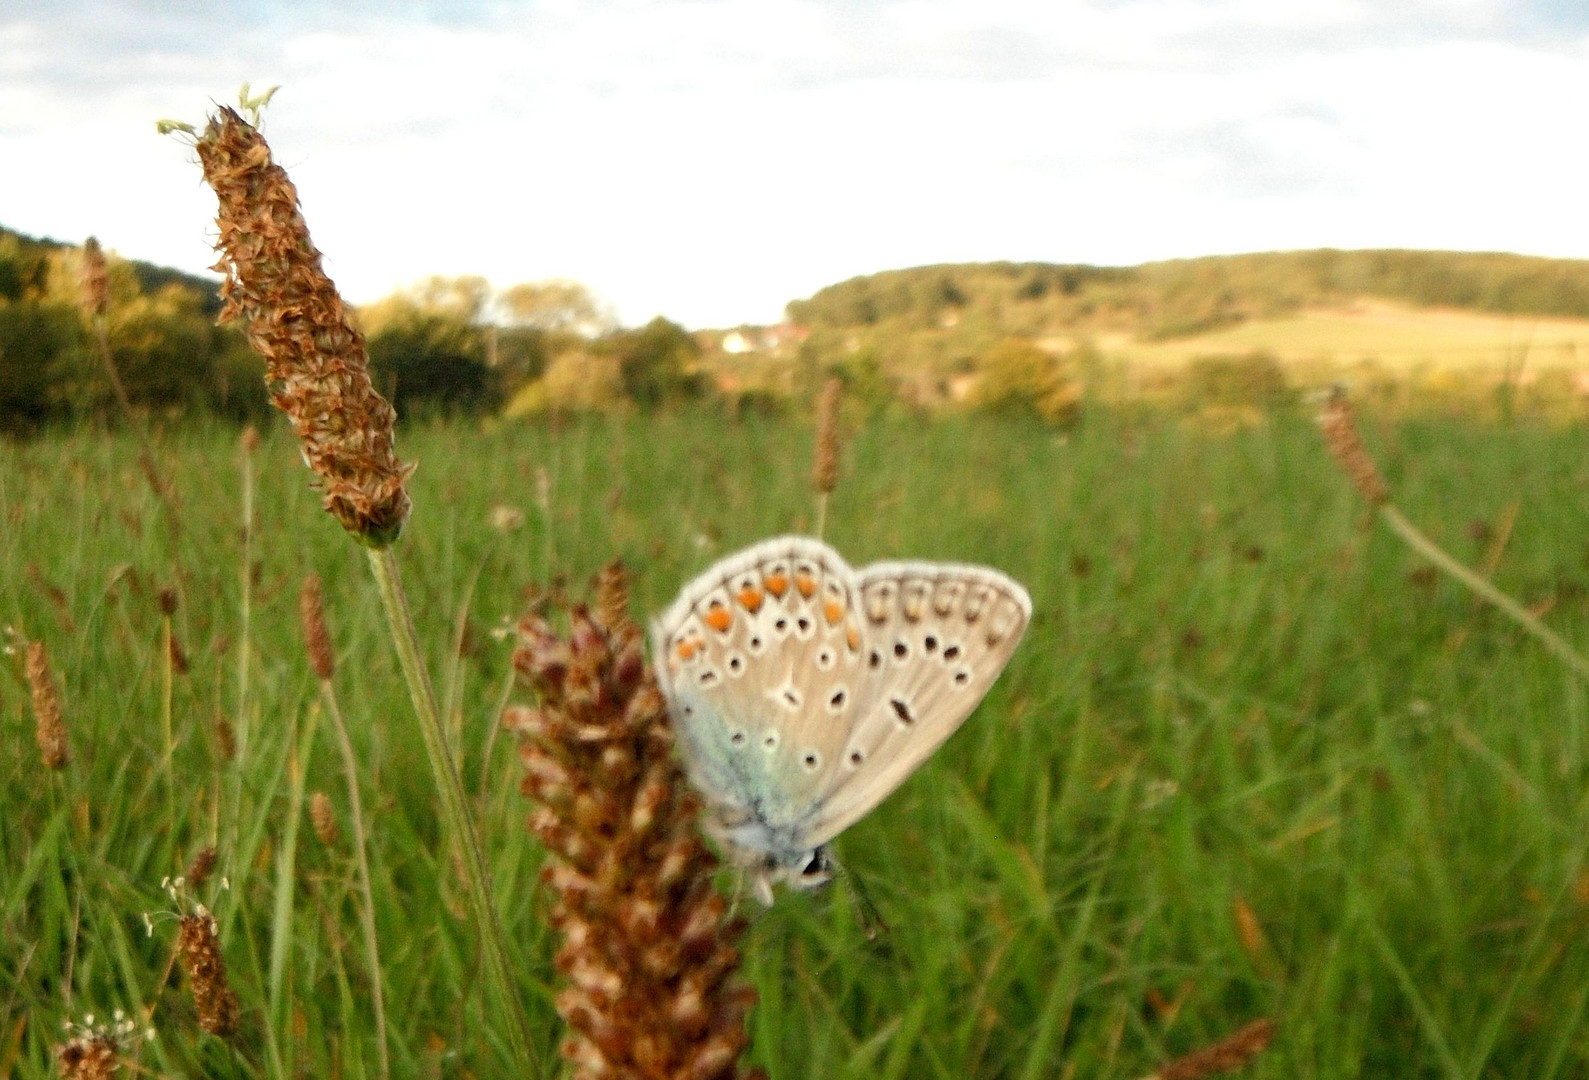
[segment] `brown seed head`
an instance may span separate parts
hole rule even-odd
[[[24,664],[25,676],[29,686],[36,726],[35,734],[44,765],[53,770],[60,770],[68,761],[68,744],[59,695],[45,646],[40,640],[27,643]]]
[[[85,316],[90,319],[104,316],[108,309],[109,289],[107,260],[97,238],[89,237],[82,248],[83,260],[81,282],[81,305]]]
[[[201,889],[213,873],[217,860],[217,849],[213,846],[206,846],[196,853],[184,875],[187,887],[195,891]]]
[[[1159,1080],[1203,1080],[1207,1077],[1234,1072],[1242,1068],[1267,1047],[1273,1039],[1276,1028],[1272,1019],[1260,1019],[1244,1027],[1223,1040],[1163,1065],[1156,1074]]]
[[[318,575],[310,575],[305,578],[301,591],[299,607],[306,648],[315,674],[321,681],[329,681],[334,673],[334,655],[324,617],[322,587]]]
[[[340,840],[340,829],[329,797],[323,791],[316,791],[310,797],[310,815],[316,837],[325,848],[335,848]]]
[[[267,386],[274,403],[287,415],[323,494],[323,506],[349,531],[369,546],[386,547],[398,537],[411,505],[404,485],[412,470],[397,459],[393,443],[394,412],[370,381],[365,343],[323,267],[299,208],[296,190],[283,169],[274,163],[263,136],[229,107],[212,117],[195,145],[206,179],[218,197],[218,270],[224,272],[222,321],[243,318],[250,342],[265,360]]]
[[[226,1039],[236,1031],[240,1012],[238,999],[228,983],[224,961],[218,943],[218,925],[209,911],[200,906],[193,914],[181,917],[177,942],[178,959],[190,982],[201,1029],[213,1035]]]
[[[216,749],[220,760],[227,762],[235,760],[237,751],[235,731],[230,720],[224,713],[217,711],[214,715],[214,729],[216,740]]]
[[[603,628],[618,628],[628,624],[628,590],[627,575],[621,559],[614,559],[603,568],[596,580],[596,618]]]
[[[63,1044],[57,1052],[57,1063],[64,1080],[112,1080],[120,1070],[119,1046],[114,1036],[106,1032],[87,1035],[80,1035]]]
[[[1375,464],[1363,445],[1357,423],[1355,412],[1343,389],[1337,387],[1331,394],[1318,421],[1327,448],[1362,496],[1376,509],[1389,501],[1389,491]]]
[[[578,1080],[623,1076],[712,1080],[743,1077],[737,1061],[748,1040],[743,1026],[756,994],[736,979],[743,921],[733,918],[711,882],[718,863],[697,830],[699,800],[681,773],[663,700],[643,655],[640,629],[627,617],[621,570],[612,565],[601,575],[601,616],[574,608],[567,635],[556,633],[540,614],[528,614],[519,623],[515,667],[539,697],[539,706],[510,709],[503,720],[519,734],[524,792],[537,804],[529,823],[549,852],[543,877],[554,900],[550,917],[563,939],[554,961],[567,982],[556,1003],[571,1031],[561,1049]]]
[[[839,430],[839,408],[843,385],[839,378],[831,377],[825,384],[818,404],[816,448],[812,479],[815,489],[822,494],[830,493],[836,485],[838,476],[840,441]]]
[[[178,595],[175,587],[168,586],[160,589],[158,596],[158,605],[163,615],[169,617],[175,614],[178,606]]]

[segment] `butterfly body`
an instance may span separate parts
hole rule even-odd
[[[1013,579],[985,567],[951,563],[885,562],[854,570],[830,547],[808,537],[788,536],[766,541],[722,560],[691,582],[652,628],[658,678],[679,734],[679,748],[692,780],[708,799],[710,828],[747,871],[759,897],[770,902],[773,883],[812,887],[832,878],[826,844],[888,795],[960,726],[1001,672],[1031,617],[1030,597]]]

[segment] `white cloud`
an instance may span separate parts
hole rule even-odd
[[[218,5],[25,5],[0,19],[0,223],[73,240],[92,232],[123,253],[196,269],[211,261],[203,239],[214,207],[186,150],[151,133],[157,116],[199,117],[211,96],[227,98],[241,81],[285,84],[267,116],[267,134],[299,186],[316,239],[349,297],[365,301],[427,273],[484,273],[500,284],[554,275],[586,280],[635,322],[660,312],[697,326],[776,318],[784,302],[849,275],[922,262],[1001,258],[1120,263],[1209,252],[1323,245],[1481,247],[1589,257],[1589,217],[1577,210],[1588,155],[1575,127],[1589,77],[1589,28],[1555,13],[1475,0],[1395,6],[1343,0],[1117,3],[918,0],[831,3],[623,0],[481,7],[272,7],[242,23]]]

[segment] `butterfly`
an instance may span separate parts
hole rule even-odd
[[[1022,585],[990,568],[956,563],[882,562],[854,571],[831,546],[805,536],[773,538],[723,559],[689,583],[651,629],[655,665],[688,775],[707,800],[707,827],[746,874],[758,899],[770,905],[775,884],[811,889],[832,879],[836,868],[826,845],[880,803],[960,727],[1004,669],[1031,618],[1031,600]]]

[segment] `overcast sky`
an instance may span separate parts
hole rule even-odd
[[[5,0],[0,6],[0,225],[75,242],[92,233],[121,254],[198,271],[211,263],[214,206],[189,147],[153,132],[162,116],[201,122],[212,101],[232,102],[241,83],[280,84],[264,130],[298,186],[314,238],[348,299],[365,303],[428,274],[483,274],[498,286],[561,275],[586,282],[631,324],[661,313],[695,327],[778,320],[785,302],[852,275],[923,263],[998,259],[1127,264],[1156,258],[1317,246],[1482,249],[1589,258],[1589,4],[1580,0],[1233,0],[614,0],[610,2],[428,3]]]

